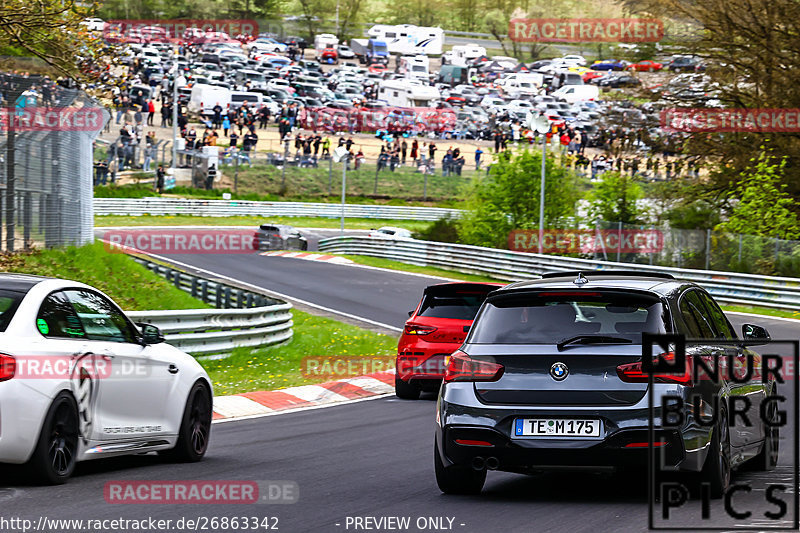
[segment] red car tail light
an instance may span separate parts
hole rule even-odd
[[[429,326],[410,324],[406,324],[404,328],[404,333],[410,335],[427,335],[439,329],[433,326]]]
[[[499,380],[504,372],[504,365],[485,361],[475,360],[465,353],[459,350],[453,353],[449,358],[449,362],[444,377],[444,382],[451,382],[455,381],[462,382],[490,382]]]
[[[638,362],[620,365],[617,368],[617,374],[622,381],[630,383],[637,383],[648,382],[649,374],[642,371],[642,361]],[[683,374],[653,374],[653,378],[655,382],[668,383],[675,383],[683,385],[689,385],[692,381],[692,362],[691,357],[687,355]],[[674,360],[675,355],[672,351],[659,356],[659,360],[670,361]],[[654,364],[657,360],[658,359],[654,359]]]
[[[4,381],[12,379],[15,375],[16,371],[16,362],[15,358],[9,355],[0,354],[0,381]]]

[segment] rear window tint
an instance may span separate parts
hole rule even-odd
[[[596,292],[582,292],[571,295],[566,291],[545,292],[503,296],[487,303],[472,329],[468,342],[478,344],[555,344],[565,339],[579,335],[598,335],[620,337],[638,343],[643,332],[660,333],[669,331],[668,316],[659,300],[654,296]]]
[[[485,299],[485,294],[457,294],[453,295],[426,295],[416,316],[421,316],[435,318],[442,318],[468,320],[473,320]]]

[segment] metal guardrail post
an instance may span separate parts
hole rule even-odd
[[[207,303],[209,302],[208,291],[208,282],[204,280],[202,281],[201,282],[201,300]]]
[[[225,307],[230,309],[231,305],[231,291],[230,287],[225,287],[224,291],[225,299]]]

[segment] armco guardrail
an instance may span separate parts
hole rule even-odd
[[[499,279],[511,281],[534,278],[544,273],[561,270],[585,270],[618,269],[669,273],[680,279],[696,282],[706,288],[719,301],[732,304],[751,305],[785,309],[800,309],[800,279],[772,277],[724,272],[693,270],[626,263],[605,262],[549,255],[543,255],[480,247],[415,240],[378,239],[365,237],[344,236],[324,239],[319,242],[319,250],[331,253],[359,254],[380,257],[423,266],[434,266],[466,273],[487,275]]]
[[[251,347],[273,345],[289,340],[292,336],[292,323],[291,304],[283,301],[209,280],[139,258],[134,259],[154,272],[163,276],[177,287],[208,303],[214,305],[219,309],[202,309],[153,311],[134,311],[125,313],[136,322],[150,323],[160,328],[164,334],[166,342],[194,355],[222,354],[242,346]]]
[[[154,215],[185,215],[215,217],[234,216],[264,216],[312,217],[339,218],[342,211],[341,204],[288,202],[271,202],[228,200],[210,200],[167,198],[144,198],[140,199],[118,198],[94,198],[94,215],[124,215],[131,216]],[[421,207],[345,204],[345,218],[356,218],[412,220],[434,221],[447,216],[456,218],[461,216],[461,211],[456,209]]]

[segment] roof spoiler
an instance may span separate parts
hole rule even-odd
[[[656,278],[674,280],[674,276],[670,274],[661,272],[650,272],[630,270],[595,270],[579,271],[558,271],[545,273],[541,275],[541,279],[546,279],[562,277],[582,276],[606,276],[629,277],[641,277]]]

